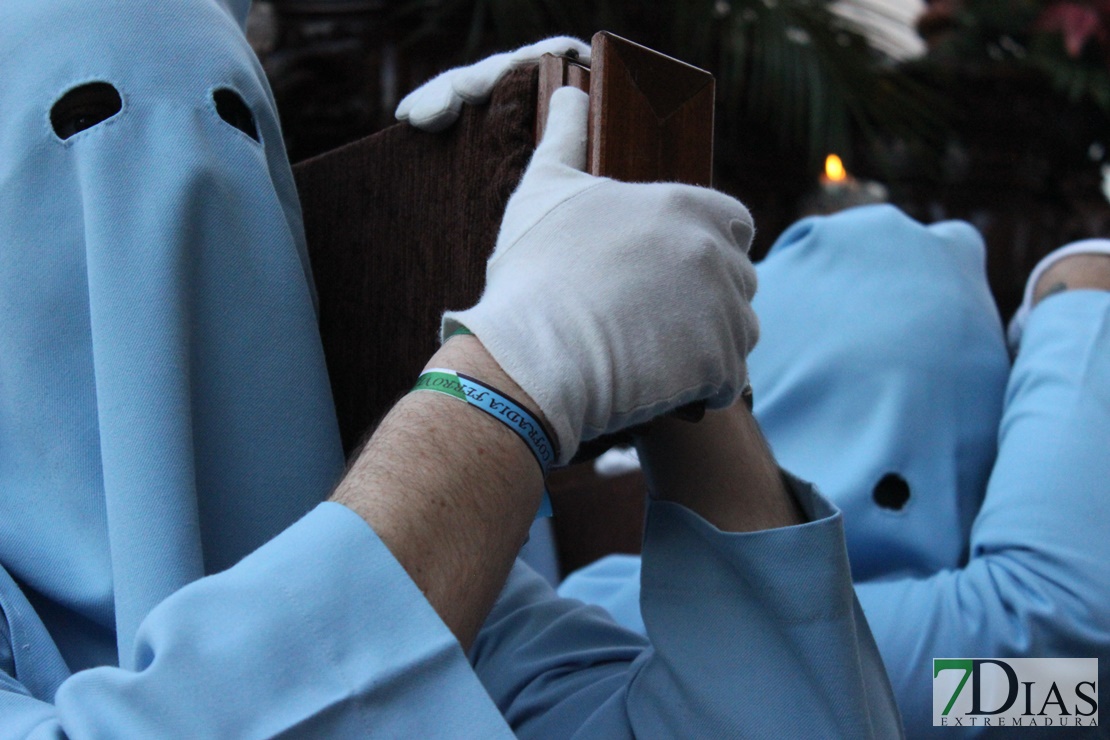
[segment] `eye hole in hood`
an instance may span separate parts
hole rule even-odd
[[[897,511],[903,509],[910,497],[910,488],[908,482],[900,475],[896,473],[887,473],[880,480],[873,489],[873,498],[877,505],[885,509]]]
[[[64,140],[79,132],[92,127],[117,114],[122,109],[122,101],[118,91],[111,84],[104,82],[91,82],[74,88],[66,92],[53,106],[50,113],[51,124],[57,136]]]
[[[256,141],[260,141],[254,117],[250,109],[236,92],[227,88],[221,88],[213,91],[213,98],[218,115],[226,122],[243,132]]]

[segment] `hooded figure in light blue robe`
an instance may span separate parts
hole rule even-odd
[[[920,576],[960,564],[967,556],[968,535],[996,455],[998,424],[1010,365],[999,315],[985,278],[986,249],[980,234],[967,223],[952,221],[922,226],[889,205],[858,208],[829,217],[801,220],[782,234],[758,269],[762,288],[754,303],[765,331],[750,363],[756,415],[781,466],[818,486],[843,512],[855,581],[899,575]]]
[[[249,0],[11,0],[0,4],[0,395],[0,737],[268,737],[294,731],[307,736],[359,736],[371,725],[381,732],[509,734],[503,718],[480,684],[457,641],[368,525],[345,506],[323,502],[343,472],[344,463],[320,339],[298,201],[269,86],[243,32]],[[412,697],[454,710],[446,717],[414,710]]]
[[[343,469],[315,310],[297,198],[270,91],[241,30],[249,2],[170,0],[136,6],[135,0],[12,0],[0,6],[0,63],[5,71],[0,91],[0,521],[0,560],[34,605],[72,670],[108,662],[134,668],[135,629],[154,605],[192,580],[228,567],[288,526],[323,499]]]
[[[1102,684],[1110,674],[1110,395],[1110,292],[1073,291],[1046,299],[1033,310],[1013,366],[986,278],[984,242],[976,230],[962,221],[922,225],[890,205],[877,205],[802,220],[783,233],[757,268],[761,288],[752,304],[761,320],[761,340],[749,359],[755,414],[778,461],[786,469],[810,481],[842,511],[855,588],[887,667],[909,737],[946,736],[950,729],[932,727],[932,658],[1099,657]],[[635,556],[610,556],[571,575],[560,587],[561,594],[604,606],[623,624],[641,631],[639,561]]]

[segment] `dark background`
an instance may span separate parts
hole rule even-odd
[[[561,32],[587,39],[596,31],[606,29],[714,72],[718,82],[714,184],[746,202],[757,222],[756,258],[798,216],[843,205],[827,201],[818,184],[826,153],[838,153],[855,179],[883,184],[889,200],[924,222],[960,217],[979,227],[988,242],[988,275],[1004,318],[1017,306],[1027,273],[1041,255],[1070,240],[1110,234],[1110,206],[1103,192],[1103,169],[1110,160],[1110,15],[1097,0],[934,0],[909,24],[923,42],[924,53],[907,58],[887,54],[863,26],[853,25],[820,0],[679,0],[645,3],[568,0],[276,0],[255,3],[249,34],[273,85],[291,158],[297,162],[389,126],[397,100],[438,71]],[[881,7],[875,0],[854,0],[858,5]]]

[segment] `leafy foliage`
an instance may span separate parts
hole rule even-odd
[[[817,166],[828,152],[852,153],[854,136],[882,133],[910,140],[938,141],[944,132],[937,95],[905,75],[869,45],[861,30],[831,10],[829,0],[673,0],[648,4],[591,0],[414,0],[403,7],[402,14],[420,20],[414,39],[458,37],[463,28],[467,39],[459,62],[481,57],[495,49],[512,48],[548,35],[565,34],[586,38],[598,30],[608,30],[712,71],[718,80],[719,142],[726,149],[753,126],[777,136],[776,147],[803,157],[811,168]]]
[[[947,60],[986,66],[1013,66],[1035,70],[1043,74],[1053,87],[1073,103],[1092,102],[1105,114],[1110,115],[1110,3],[1105,0],[967,0],[954,18],[955,27],[934,54],[938,61]]]

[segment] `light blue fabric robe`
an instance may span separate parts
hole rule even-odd
[[[298,206],[269,89],[241,33],[247,4],[215,0],[7,0],[0,4],[0,483],[0,738],[508,737],[512,735],[615,737],[669,732],[753,734],[803,720],[831,733],[889,734],[898,721],[882,668],[851,592],[839,515],[802,489],[814,523],[750,536],[721,534],[683,508],[660,506],[652,515],[647,584],[651,645],[590,608],[558,599],[537,575],[518,565],[469,658],[370,528],[345,506],[322,502],[344,467],[320,345]],[[113,85],[123,103],[118,113],[66,139],[54,132],[50,110],[67,91],[93,81]],[[258,139],[227,122],[213,102],[218,89],[234,90],[252,111]],[[742,665],[748,678],[726,686],[706,676],[731,674]],[[712,596],[745,587],[753,593],[741,603]]]
[[[780,464],[812,481],[844,512],[849,552],[858,594],[885,661],[910,737],[945,736],[952,730],[932,727],[931,660],[936,657],[1100,657],[1100,688],[1110,671],[1110,293],[1079,291],[1049,298],[1033,311],[1015,364],[1010,368],[999,319],[986,284],[982,238],[968,225],[952,222],[923,227],[889,206],[874,206],[800,222],[783,234],[758,269],[761,287],[754,303],[764,332],[749,361],[757,415]],[[622,624],[641,631],[638,557],[613,555],[570,576],[559,593],[605,606]],[[890,472],[909,483],[910,497],[900,511],[880,506],[872,495],[877,483]]]

